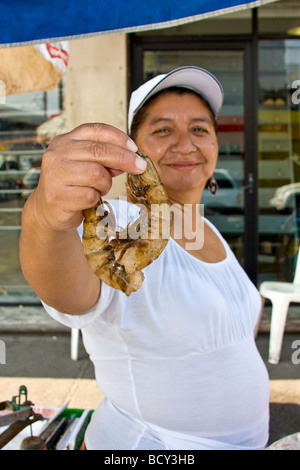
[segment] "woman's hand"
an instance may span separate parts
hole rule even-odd
[[[39,222],[52,229],[60,231],[64,231],[76,228],[82,221],[82,211],[94,205],[99,201],[99,197],[106,194],[111,188],[113,177],[124,172],[135,173],[142,173],[145,168],[145,161],[135,154],[137,148],[133,141],[123,132],[109,125],[97,123],[81,125],[68,133],[54,138],[43,156],[40,179],[37,188],[31,196]]]
[[[126,134],[110,126],[102,124],[83,124],[67,134],[56,137],[49,146],[43,157],[39,183],[36,189],[27,200],[22,213],[22,225],[19,254],[23,274],[38,296],[48,304],[62,312],[73,314],[85,313],[94,306],[100,296],[100,281],[88,265],[77,229],[83,218],[83,210],[91,207],[99,201],[99,197],[107,193],[112,185],[112,177],[123,172],[140,173],[144,170],[144,161],[135,154],[136,146]]]

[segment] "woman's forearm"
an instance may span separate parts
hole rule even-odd
[[[83,218],[83,210],[95,206],[100,197],[111,189],[112,177],[123,172],[141,173],[145,170],[146,162],[136,154],[137,148],[126,134],[111,126],[98,123],[80,125],[69,133],[55,137],[50,144],[43,156],[40,176],[38,186],[27,201],[23,210],[20,244],[20,260],[23,273],[28,282],[40,298],[51,306],[65,313],[80,314],[90,309],[96,302],[100,294],[100,281],[88,265],[77,230]]]
[[[34,195],[25,204],[22,216],[22,228],[20,240],[20,262],[23,273],[27,281],[39,297],[46,303],[60,311],[71,314],[79,314],[88,310],[96,303],[100,293],[100,282],[89,267],[83,252],[81,241],[76,229],[65,231],[54,230],[44,224],[35,210]]]

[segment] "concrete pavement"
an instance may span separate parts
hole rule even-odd
[[[0,307],[0,340],[5,343],[6,353],[6,364],[0,364],[0,401],[7,400],[18,393],[19,386],[23,384],[28,388],[29,400],[38,405],[60,407],[68,398],[70,401],[69,407],[95,409],[103,397],[96,384],[93,367],[80,340],[79,361],[72,361],[70,355],[71,342],[69,329],[60,325],[49,317],[42,307]],[[272,365],[267,362],[269,337],[269,326],[270,310],[266,308],[263,317],[260,332],[257,338],[257,346],[269,372],[271,397],[270,443],[287,435],[300,431],[300,364],[292,363],[293,345],[294,341],[300,340],[300,307],[292,307],[289,314],[283,346],[281,360],[278,365]],[[300,360],[300,348],[298,357]]]

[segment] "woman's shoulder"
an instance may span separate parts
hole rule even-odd
[[[224,240],[224,238],[218,229],[208,218],[204,217],[204,222],[207,223],[207,224],[216,234],[221,240]]]
[[[227,254],[231,252],[231,249],[228,243],[217,227],[208,219],[206,218],[204,218],[204,222],[209,226],[219,239],[222,243],[227,253]]]

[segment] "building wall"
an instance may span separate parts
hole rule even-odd
[[[89,38],[80,39],[70,41],[70,59],[66,79],[66,90],[65,105],[68,131],[85,122],[103,122],[114,126],[126,132],[127,120],[127,57],[126,34],[113,34]],[[115,197],[124,193],[124,186],[125,174],[114,179],[112,190],[107,197]]]

